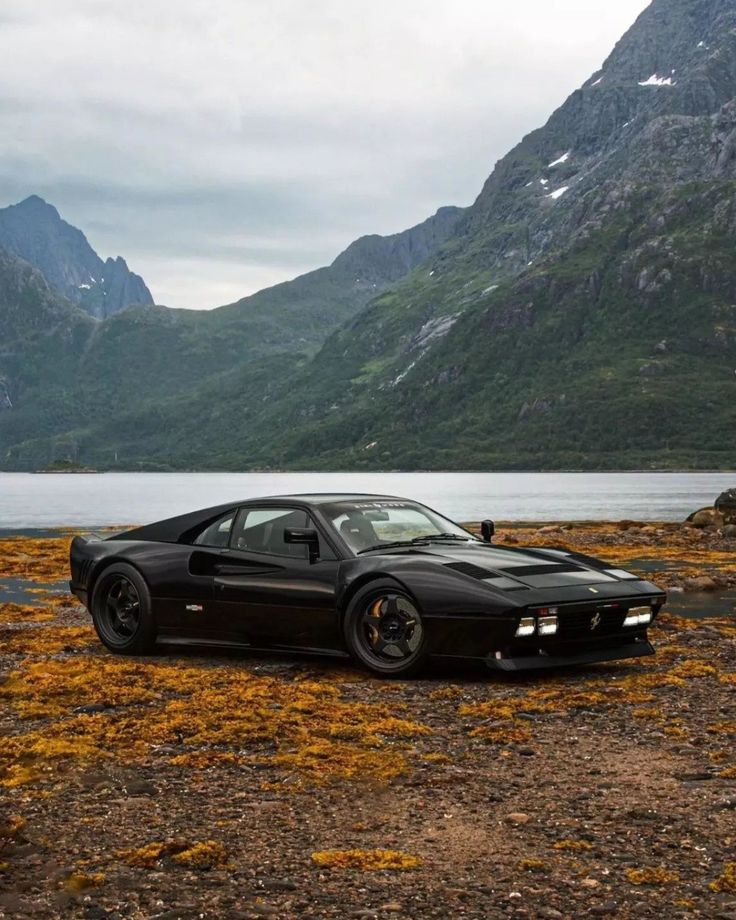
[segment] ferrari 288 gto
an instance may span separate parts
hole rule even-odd
[[[646,632],[666,599],[661,589],[613,565],[561,548],[523,548],[492,543],[494,524],[484,520],[481,539],[419,502],[387,496],[344,494],[310,494],[234,502],[157,522],[108,537],[75,537],[70,550],[71,590],[89,610],[101,641],[114,653],[146,654],[163,645],[221,646],[348,656],[380,675],[414,675],[429,658],[479,660],[496,670],[511,671],[630,658],[654,654]]]

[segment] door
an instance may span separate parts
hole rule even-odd
[[[285,528],[318,528],[304,509],[262,506],[241,509],[234,522],[228,548],[220,552],[214,575],[214,602],[218,624],[223,634],[229,638],[262,647],[294,647],[331,650],[342,647],[335,609],[338,562],[335,553],[323,535],[319,533],[319,553],[317,559],[310,561],[308,546],[301,544],[286,544],[284,537]]]
[[[215,566],[219,561],[219,555],[229,544],[231,530],[237,513],[235,508],[207,524],[190,544],[170,544],[168,554],[157,554],[162,572],[156,575],[156,617],[162,636],[180,636],[190,639],[207,639],[216,635],[219,629],[214,601],[213,575]]]

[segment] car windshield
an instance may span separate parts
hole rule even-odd
[[[353,551],[357,553],[391,544],[409,544],[424,540],[477,541],[475,537],[458,525],[417,503],[399,500],[345,501],[321,506],[324,512]]]

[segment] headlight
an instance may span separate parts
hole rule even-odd
[[[538,621],[538,631],[540,636],[553,635],[557,633],[558,627],[558,619],[556,615],[550,616],[540,617]]]
[[[519,626],[516,631],[516,637],[526,637],[534,635],[536,628],[536,620],[532,617],[525,617],[520,620]]]
[[[653,614],[650,607],[635,607],[628,610],[623,623],[623,627],[630,627],[649,624],[652,620]]]

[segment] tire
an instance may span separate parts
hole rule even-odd
[[[92,594],[91,605],[93,623],[98,636],[103,644],[111,651],[118,654],[149,654],[155,650],[156,626],[152,612],[150,592],[144,579],[134,567],[124,563],[114,563],[104,570],[98,578]]]
[[[386,579],[372,582],[357,591],[347,607],[343,623],[344,637],[349,651],[354,659],[375,673],[385,677],[409,677],[418,673],[427,659],[427,642],[426,633],[420,610],[415,600],[395,582]]]

